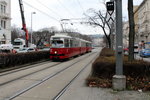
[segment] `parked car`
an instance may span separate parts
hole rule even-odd
[[[21,49],[18,51],[16,52],[19,53],[23,53],[37,51],[33,48],[25,48]]]
[[[124,52],[128,52],[130,50],[128,48],[124,48],[123,50]]]
[[[42,51],[50,51],[50,47],[45,48],[47,47],[43,48]]]
[[[27,52],[32,52],[36,50],[33,48],[29,48],[28,47]]]
[[[139,52],[138,48],[138,44],[134,44],[134,53],[138,53]],[[124,48],[123,51],[126,52],[124,53],[129,52],[129,48],[127,47],[128,48]]]
[[[144,49],[140,51],[140,57],[150,57],[150,48],[146,49]]]
[[[11,44],[0,44],[0,53],[16,53],[16,50],[13,49],[13,45]]]

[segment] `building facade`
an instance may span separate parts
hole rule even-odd
[[[11,43],[11,0],[0,0],[0,44],[6,44]]]
[[[137,32],[138,40],[139,42],[143,40],[146,42],[150,42],[150,0],[143,0],[143,1],[140,5],[136,10],[135,13],[138,17],[138,20],[136,26],[137,24]]]
[[[135,43],[139,43],[140,40],[139,35],[139,31],[138,33],[139,27],[139,23],[138,25],[139,21],[139,15],[137,9],[139,6],[134,6],[134,16],[135,30]]]
[[[135,44],[136,44],[142,41],[146,42],[150,42],[150,0],[143,0],[143,1],[139,6],[135,6],[134,9],[134,14],[135,30]],[[128,22],[125,22],[123,28],[123,33],[124,37],[123,42],[125,47],[128,43],[128,38],[129,30],[129,26]]]
[[[127,21],[128,22],[124,22],[123,25],[123,47],[126,48],[128,47],[129,41],[129,22]]]

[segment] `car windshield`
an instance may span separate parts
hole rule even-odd
[[[52,40],[52,47],[64,47],[63,41],[61,40]]]
[[[22,42],[14,42],[13,45],[22,45]]]

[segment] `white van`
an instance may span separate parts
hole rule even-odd
[[[15,49],[16,51],[23,50],[21,49],[25,48],[25,40],[20,38],[16,38],[14,41],[13,45],[13,49]]]
[[[11,44],[1,44],[0,47],[0,53],[15,53],[15,51],[13,49],[13,45]]]

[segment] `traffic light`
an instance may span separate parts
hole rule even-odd
[[[108,2],[106,3],[107,11],[114,11],[114,2],[110,1],[112,2]]]

